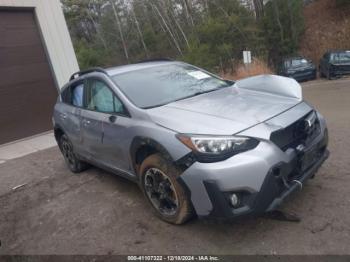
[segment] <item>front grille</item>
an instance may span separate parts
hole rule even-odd
[[[283,129],[278,130],[272,133],[269,139],[274,143],[281,149],[285,151],[289,148],[295,148],[299,145],[302,144],[306,146],[320,134],[320,125],[319,120],[315,111],[313,111],[300,119]],[[308,119],[315,117],[314,121],[311,126],[308,123]]]

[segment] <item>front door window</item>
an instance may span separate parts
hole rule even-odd
[[[90,87],[87,92],[87,109],[99,112],[106,113],[124,113],[124,109],[123,105],[120,100],[116,97],[107,85],[103,82],[99,80],[92,80],[90,83]]]

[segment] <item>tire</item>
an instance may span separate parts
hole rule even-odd
[[[169,161],[165,159],[159,154],[153,154],[145,159],[142,163],[140,169],[140,187],[148,201],[153,208],[157,216],[168,223],[177,224],[182,224],[189,220],[194,214],[191,202],[187,195],[184,187],[179,183],[177,179],[182,173]]]
[[[324,77],[324,75],[322,71],[321,67],[319,67],[319,77],[322,78]]]
[[[66,163],[69,169],[74,173],[79,173],[87,169],[88,168],[88,164],[78,159],[74,151],[72,143],[71,143],[66,134],[63,134],[60,138],[59,143],[59,147],[62,153]]]
[[[329,70],[328,69],[327,74],[326,76],[328,80],[332,80],[332,77]]]

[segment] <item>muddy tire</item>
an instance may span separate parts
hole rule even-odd
[[[67,134],[63,134],[60,138],[59,143],[59,147],[62,153],[66,163],[69,169],[74,173],[79,173],[87,169],[88,168],[88,164],[78,159],[75,153],[74,152],[73,146],[72,144],[66,135]]]
[[[179,183],[177,179],[181,174],[181,173],[171,162],[166,160],[159,154],[155,154],[146,158],[142,163],[140,169],[140,186],[146,198],[155,211],[156,215],[166,222],[174,224],[182,224],[189,220],[194,214],[191,202],[187,195],[184,187]]]

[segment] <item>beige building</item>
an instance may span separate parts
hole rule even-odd
[[[57,90],[68,81],[71,74],[79,70],[77,61],[59,0],[0,0],[0,120],[0,144],[30,136],[47,131],[51,129],[51,120],[52,108],[57,97]]]

